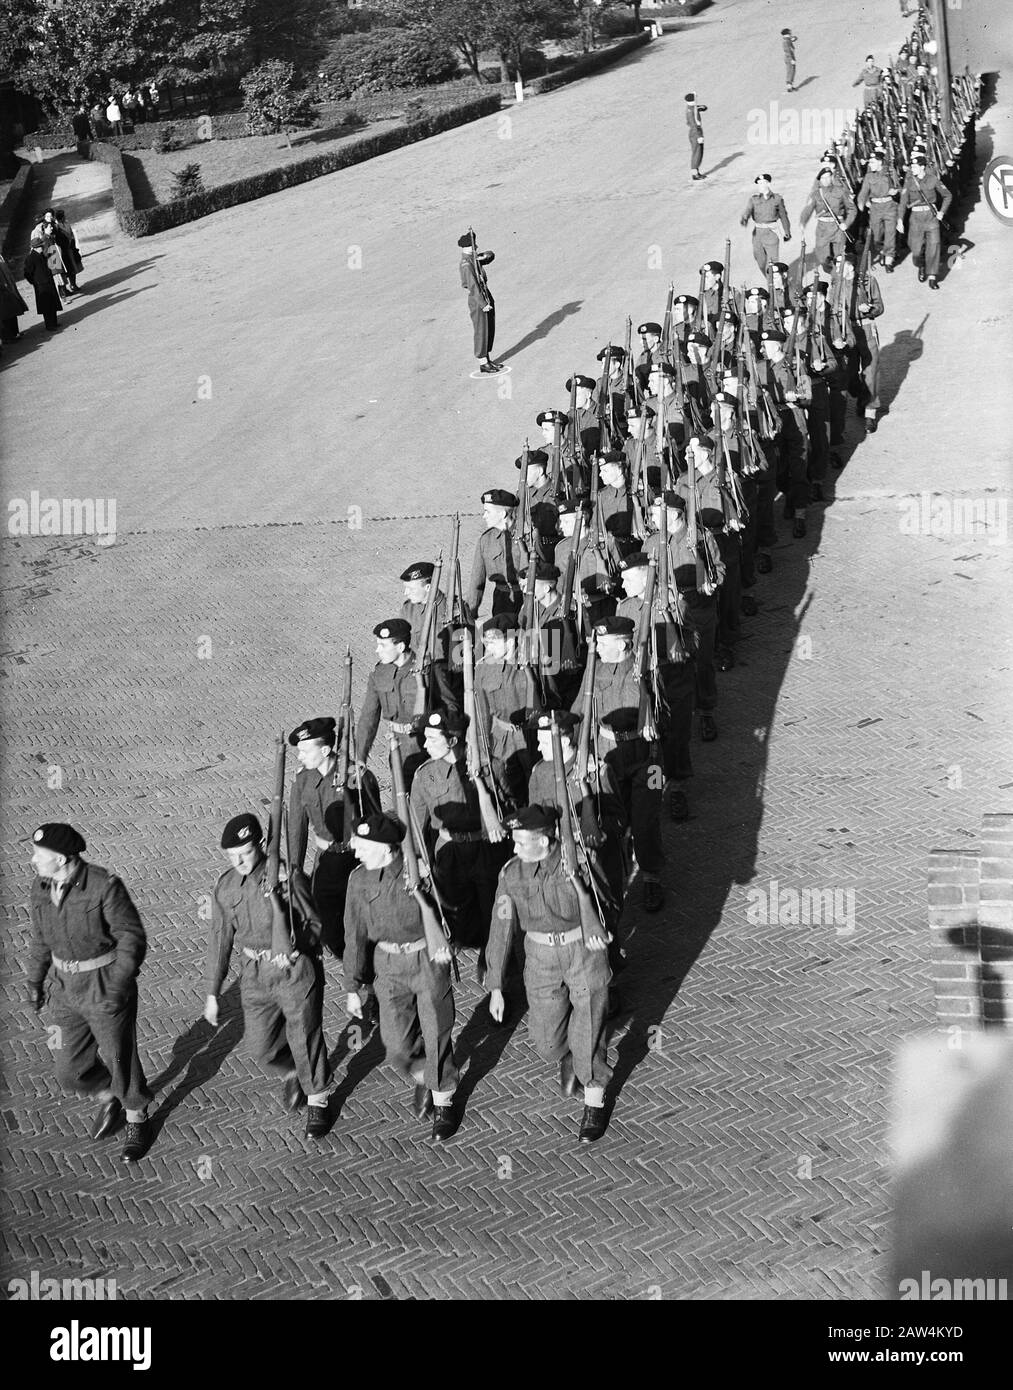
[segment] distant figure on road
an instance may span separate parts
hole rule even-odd
[[[28,312],[28,308],[17,287],[16,277],[6,260],[0,254],[0,341],[7,343],[16,341],[20,335],[17,317]]]
[[[77,144],[77,154],[84,159],[88,159],[90,152],[90,143],[94,136],[92,125],[85,106],[82,102],[72,119],[72,126]]]
[[[474,232],[470,228],[468,233],[459,238],[458,245],[461,249],[460,272],[461,285],[468,293],[468,305],[474,331],[474,351],[476,358],[484,359],[480,369],[481,373],[490,374],[504,370],[503,364],[492,360],[491,354],[495,333],[495,302],[489,289],[484,267],[495,258],[492,251],[479,252]]]
[[[740,219],[740,225],[747,226],[751,217],[754,222],[752,237],[754,257],[762,274],[766,275],[768,264],[778,260],[779,250],[778,236],[774,228],[779,221],[784,229],[784,239],[786,243],[792,238],[787,210],[781,195],[773,193],[771,174],[759,174],[753,181],[758,191],[750,196],[745,210]]]
[[[697,180],[706,177],[699,170],[703,158],[704,138],[700,114],[708,109],[705,105],[697,103],[695,92],[690,92],[685,95],[686,109],[686,117],[690,147],[692,179]]]
[[[24,262],[23,273],[25,278],[34,288],[37,312],[42,315],[47,329],[56,332],[59,328],[57,316],[62,304],[54,277],[48,262],[46,245],[47,239],[43,226],[37,226],[31,234],[31,248]]]
[[[781,32],[786,74],[786,90],[789,94],[794,91],[794,82],[796,70],[796,49],[797,37],[792,34],[790,28],[783,28]]]

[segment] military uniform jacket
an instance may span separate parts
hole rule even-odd
[[[599,723],[608,715],[618,710],[626,712],[633,728],[638,721],[641,703],[642,681],[636,674],[633,653],[623,660],[615,663],[596,660],[594,672],[594,698]],[[580,689],[571,707],[574,713],[582,713],[584,696],[589,672],[585,670]]]
[[[838,180],[825,189],[816,182],[803,211],[801,221],[805,224],[814,211],[818,219],[834,219],[839,223],[844,223],[847,229],[854,221],[858,211],[850,193]]]
[[[558,514],[551,479],[547,478],[544,484],[535,489],[529,490],[529,511],[535,535],[535,547],[538,557],[551,564],[555,545],[559,535]]]
[[[619,487],[609,486],[600,487],[597,494],[597,504],[600,528],[619,538],[627,538],[631,535],[632,517],[632,504],[626,483]]]
[[[782,195],[775,193],[769,195],[754,194],[749,197],[741,219],[745,223],[751,217],[756,225],[763,226],[781,222],[785,237],[789,237],[791,233],[788,213]]]
[[[482,708],[478,698],[481,691],[489,711],[493,726],[487,732],[492,735],[497,718],[501,725],[508,723],[512,725],[522,745],[524,741],[522,729],[513,723],[514,715],[523,722],[527,715],[527,679],[524,668],[515,661],[493,661],[487,657],[483,657],[475,663],[475,675],[474,684],[477,704]]]
[[[460,279],[462,287],[468,291],[468,300],[469,312],[475,314],[484,312],[485,304],[494,305],[494,299],[484,280],[479,278],[475,271],[472,256],[469,254],[462,257],[460,263]],[[482,253],[490,262],[493,258],[493,253]]]
[[[467,772],[463,755],[457,756],[452,760],[430,758],[417,769],[412,785],[410,800],[413,815],[430,853],[440,832],[474,832],[482,830],[482,822],[477,790]]]
[[[895,202],[898,190],[892,183],[890,175],[884,168],[878,171],[867,171],[860,187],[856,200],[858,208],[863,210],[871,204],[874,213],[881,215],[885,213],[893,213],[894,209],[887,205]]]
[[[324,810],[333,802],[343,798],[342,790],[333,786],[335,771],[322,775],[319,770],[302,768],[295,776],[290,791],[288,822],[289,861],[298,867],[303,867],[308,845],[309,831],[311,825],[315,835],[333,842],[333,838],[324,821]]]
[[[515,931],[528,932],[561,933],[573,930],[581,925],[579,901],[575,890],[563,872],[559,843],[553,843],[546,858],[533,864],[526,864],[516,857],[511,858],[500,872],[487,952],[488,973],[486,979],[486,989],[502,990],[504,967],[510,956]]]
[[[687,530],[683,529],[679,534],[668,536],[670,602],[675,596],[679,620],[691,626],[696,622],[706,623],[712,619],[717,605],[717,594],[704,594],[694,587],[676,590],[676,570],[696,564],[696,557],[689,543]],[[706,549],[709,561],[708,568],[713,570],[718,585],[725,580],[725,567],[715,538],[701,523],[698,527],[698,545]],[[645,540],[643,549],[648,556],[657,559],[660,549],[660,534],[656,532]]]
[[[860,278],[854,292],[853,300],[854,308],[854,316],[857,322],[875,319],[881,316],[884,311],[884,303],[877,279],[869,272],[865,277]],[[869,307],[865,312],[861,311],[858,306],[866,302]]]
[[[596,406],[592,403],[576,410],[576,431],[583,446],[584,454],[587,459],[598,450],[601,442],[601,431],[596,412]],[[567,422],[563,427],[563,439],[568,457],[572,453],[568,443],[571,432],[571,413],[567,411]]]
[[[536,601],[534,612],[536,623],[540,633],[540,664],[544,674],[555,675],[561,671],[574,670],[577,666],[577,641],[574,623],[569,615],[564,615],[561,606],[562,599],[557,593],[547,605]]]
[[[602,823],[610,823],[614,826],[622,826],[626,818],[621,798],[617,792],[611,770],[606,762],[589,759],[588,778],[592,793],[588,810],[595,819],[600,815]],[[553,761],[544,758],[535,763],[529,779],[528,805],[554,806],[558,812],[562,810],[557,793]],[[584,800],[580,784],[576,777],[575,761],[565,768],[571,803],[584,824]],[[597,787],[597,796],[593,795]]]
[[[397,850],[390,865],[378,870],[368,870],[361,864],[353,871],[348,880],[344,916],[345,947],[342,967],[347,993],[360,993],[364,987],[373,945],[380,941],[403,944],[424,939],[425,935],[418,903],[405,887],[403,855]]]
[[[580,548],[575,558],[574,587],[575,593],[580,591],[583,581],[588,580],[597,575],[601,567],[596,553],[591,546],[587,521],[581,533]],[[560,583],[563,583],[570,554],[574,551],[575,535],[561,538],[556,547],[554,562],[560,571]]]
[[[402,605],[400,615],[403,619],[411,624],[411,632],[410,649],[414,652],[418,652],[426,604],[405,600]],[[442,590],[438,592],[434,607],[433,632],[437,637],[444,632],[447,626],[447,606],[446,597]],[[445,654],[440,652],[440,642],[436,641],[436,653],[438,657]]]
[[[31,931],[27,969],[28,984],[39,987],[48,973],[53,956],[65,961],[84,961],[115,951],[116,959],[112,967],[124,984],[137,975],[146,953],[146,934],[138,913],[125,887],[119,878],[102,867],[81,860],[79,868],[64,893],[59,908],[52,903],[48,882],[36,878],[32,885],[30,900]]]
[[[695,103],[687,103],[685,112],[689,138],[691,142],[698,142],[703,140],[703,132],[700,114],[708,109],[706,105]]]
[[[488,527],[480,536],[476,548],[468,590],[468,601],[473,616],[478,617],[487,583],[492,582],[509,590],[513,599],[519,596],[518,570],[527,567],[528,553],[523,541],[513,535],[511,531]]]
[[[417,688],[412,668],[415,656],[409,651],[403,665],[378,663],[370,674],[357,729],[357,753],[360,760],[365,762],[378,731],[381,718],[404,727],[397,731],[404,734],[413,719]]]
[[[952,195],[935,174],[927,170],[918,181],[909,173],[902,188],[898,209],[898,220],[902,220],[906,211],[910,210],[912,214],[927,218],[930,212],[933,216],[938,208],[944,218],[952,201]]]
[[[695,476],[696,488],[696,500],[698,523],[702,526],[711,529],[722,527],[724,523],[724,508],[716,468],[709,473],[703,474],[697,471]],[[689,489],[688,474],[682,474],[674,484],[674,490],[689,502]]]
[[[233,949],[260,951],[272,949],[273,910],[269,899],[265,894],[266,859],[261,861],[246,877],[232,867],[223,873],[215,886],[212,903],[212,921],[206,960],[205,982],[207,995],[217,995],[227,974]],[[281,884],[283,896],[291,896],[294,949],[303,954],[316,956],[319,952],[321,926],[304,874],[293,869],[288,884]]]

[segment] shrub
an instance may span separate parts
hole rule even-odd
[[[336,97],[346,97],[356,93],[368,94],[398,87],[416,87],[432,85],[456,77],[459,65],[454,54],[442,44],[417,31],[386,28],[348,35],[336,41],[322,65],[322,81]]]
[[[596,18],[595,27],[597,35],[604,39],[611,39],[640,33],[645,23],[649,22],[650,16],[642,16],[639,25],[631,8],[624,6],[611,6],[603,9]]]
[[[621,40],[610,48],[597,51],[575,59],[565,69],[534,80],[530,83],[532,93],[536,94],[548,92],[568,83],[598,71],[650,42],[649,33],[642,32],[625,40]]]
[[[173,199],[184,199],[196,196],[206,191],[201,174],[201,165],[192,161],[179,170],[172,172],[173,186]]]
[[[279,133],[288,129],[312,124],[315,113],[314,101],[309,92],[298,82],[293,64],[277,60],[271,60],[254,68],[243,77],[240,84],[251,133]]]
[[[159,124],[152,146],[158,153],[168,153],[181,148],[182,142],[177,126],[172,121]]]

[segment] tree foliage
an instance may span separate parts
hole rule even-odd
[[[481,51],[490,48],[495,49],[504,65],[513,71],[522,71],[524,53],[536,48],[547,39],[567,37],[575,32],[578,14],[574,0],[375,0],[376,5],[395,22],[424,31],[454,49],[477,80],[481,80],[479,58]]]
[[[293,63],[272,58],[250,70],[241,80],[244,108],[247,113],[251,133],[278,133],[311,123],[315,113],[313,104],[307,91],[298,78]]]

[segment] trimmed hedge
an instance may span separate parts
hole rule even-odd
[[[20,221],[28,207],[33,176],[33,166],[31,162],[22,162],[0,206],[0,251],[6,259],[12,255]]]
[[[497,112],[502,102],[498,91],[445,111],[428,114],[419,119],[375,133],[344,147],[292,162],[267,171],[209,189],[205,193],[143,209],[135,208],[120,149],[100,141],[92,145],[93,156],[111,167],[113,202],[119,225],[126,234],[135,237],[151,235],[365,161],[395,149]]]
[[[577,58],[564,69],[533,80],[525,86],[525,91],[540,94],[553,90],[575,80],[591,75],[652,41],[649,32],[643,31],[610,47]]]

